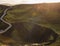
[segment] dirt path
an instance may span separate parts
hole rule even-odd
[[[11,28],[13,26],[11,24],[7,22],[3,19],[4,17],[5,15],[6,17],[7,12],[11,7],[7,8],[3,11],[2,17],[1,15],[0,19],[1,21],[9,25],[6,29],[3,30],[3,29],[0,30],[0,34],[4,33],[5,32]]]

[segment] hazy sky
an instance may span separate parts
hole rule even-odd
[[[60,2],[60,0],[0,0],[0,4],[3,3],[15,4],[26,4],[24,3],[28,4],[39,3],[45,3],[48,2],[46,3],[50,2],[48,3],[55,2]]]

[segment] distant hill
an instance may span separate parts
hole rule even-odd
[[[12,7],[7,13],[6,18],[5,16],[6,20],[7,21],[11,23],[20,22],[30,22],[37,23],[38,24],[47,26],[53,28],[57,30],[60,30],[60,3],[43,3],[39,4],[23,4],[12,6]]]
[[[59,21],[60,21],[60,3],[43,3],[43,4],[21,4],[21,5],[15,5],[15,6],[12,6],[12,9],[10,10],[9,14],[11,14],[11,16],[15,16],[11,18],[14,19],[14,17],[16,17],[15,19],[17,20],[17,19],[19,19],[20,17],[24,17],[24,16],[28,18],[33,17],[34,20],[36,18],[37,21],[38,21],[38,19],[41,19],[39,21],[42,20],[42,21],[45,21],[50,23],[57,23],[57,24],[60,23]],[[40,18],[37,17],[40,17]],[[35,17],[36,16],[36,17]],[[35,18],[34,17],[35,17]],[[22,18],[23,19],[23,18]],[[44,23],[44,22],[43,22]]]
[[[4,8],[8,7],[10,6],[1,5],[0,3],[0,9],[6,9]]]
[[[8,7],[10,6],[1,5],[0,3],[0,13],[4,11],[3,10],[7,8]]]
[[[16,5],[12,6],[12,7],[7,13],[6,18],[5,16],[6,20],[7,21],[11,23],[18,22],[16,21],[21,22],[21,21],[24,22],[32,22],[42,24],[55,24],[59,25],[60,23],[60,3],[43,3],[39,4],[24,4]],[[0,5],[0,9],[4,9],[8,7],[9,7],[11,6]],[[1,11],[2,10],[0,10],[0,11]]]

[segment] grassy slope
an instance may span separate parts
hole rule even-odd
[[[8,12],[6,18],[5,16],[6,20],[7,21],[11,23],[20,22],[31,22],[36,23],[40,25],[41,25],[52,28],[58,33],[60,34],[60,3],[54,3],[56,4],[53,3],[51,4],[41,4],[27,5],[17,5],[12,7]],[[57,46],[58,42],[56,45],[55,43],[50,46]]]
[[[8,19],[9,19],[10,22],[13,23],[17,21],[21,21],[19,22],[23,21],[24,22],[25,21],[26,22],[30,21],[28,22],[34,22],[35,23],[47,25],[49,27],[56,29],[56,32],[58,30],[59,32],[60,28],[59,29],[60,25],[60,3],[56,3],[58,4],[42,4],[28,5],[21,5],[13,6],[13,8],[9,11],[8,12],[8,13],[6,17]]]

